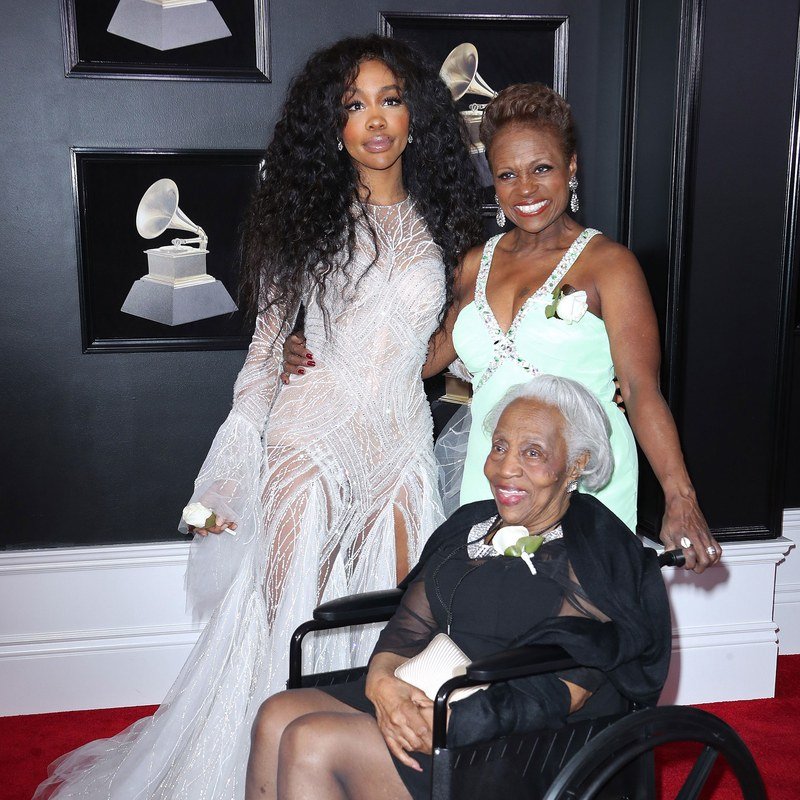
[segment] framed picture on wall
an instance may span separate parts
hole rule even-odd
[[[544,82],[566,97],[567,86],[568,17],[561,15],[445,14],[421,12],[385,12],[379,14],[379,32],[409,42],[428,55],[435,64],[442,66],[442,73],[468,126],[472,143],[473,157],[485,189],[484,213],[494,214],[496,209],[489,171],[478,136],[482,107],[498,92],[510,84],[522,82]]]
[[[112,0],[60,0],[66,77],[80,77],[268,82],[270,78],[268,0]]]
[[[72,165],[81,313],[82,343],[84,353],[140,351],[246,349],[252,332],[246,330],[243,315],[236,307],[238,278],[237,256],[239,228],[255,185],[262,152],[237,150],[175,151],[105,150],[72,148]]]

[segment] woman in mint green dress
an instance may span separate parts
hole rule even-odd
[[[614,370],[607,331],[602,319],[580,306],[573,316],[583,312],[578,320],[566,320],[546,312],[553,302],[552,291],[561,281],[598,231],[587,229],[579,234],[542,286],[525,300],[507,331],[498,322],[486,297],[486,288],[496,247],[505,235],[495,236],[483,248],[472,302],[460,310],[452,334],[453,344],[463,364],[473,376],[472,420],[460,489],[459,505],[487,498],[491,491],[482,469],[490,448],[490,434],[484,430],[483,420],[509,388],[540,372],[576,379],[592,391],[603,403],[611,424],[611,440],[615,466],[612,480],[595,495],[634,531],[636,526],[637,456],[633,434],[624,414],[614,402]]]
[[[468,444],[451,460],[463,464],[459,500],[462,504],[491,497],[482,469],[491,445],[482,423],[487,413],[508,389],[542,371],[578,380],[595,393],[608,413],[615,467],[611,482],[597,496],[631,528],[635,529],[638,467],[634,433],[664,491],[665,511],[659,536],[667,548],[683,548],[687,568],[700,572],[718,561],[722,552],[702,515],[685,465],[673,417],[659,389],[660,344],[655,314],[646,281],[636,258],[628,249],[577,223],[567,212],[577,210],[577,161],[572,113],[564,98],[542,84],[518,84],[505,89],[487,105],[481,128],[499,205],[498,224],[503,227],[507,219],[514,223],[513,229],[470,251],[465,258],[445,325],[432,342],[422,377],[434,376],[458,357],[471,375],[473,389]],[[301,372],[314,361],[297,338],[286,351],[285,372]],[[628,417],[613,403],[615,375]],[[538,457],[535,442],[519,459]]]
[[[660,536],[666,547],[683,549],[688,567],[700,572],[720,559],[721,549],[707,527],[686,469],[674,421],[659,388],[660,345],[656,319],[645,278],[633,253],[594,230],[581,227],[567,212],[577,210],[577,162],[572,114],[566,100],[543,84],[523,84],[507,87],[486,108],[481,128],[499,205],[498,224],[503,228],[507,217],[515,227],[469,252],[464,261],[458,291],[446,328],[433,343],[423,376],[436,374],[458,355],[472,377],[471,421],[460,491],[460,504],[488,498],[491,494],[482,469],[492,443],[482,426],[486,414],[510,388],[540,371],[579,380],[604,404],[609,419],[615,467],[611,482],[596,495],[633,530],[636,524],[637,454],[633,433],[651,465],[666,496]],[[615,375],[628,417],[613,402]],[[539,457],[535,443],[519,459]]]

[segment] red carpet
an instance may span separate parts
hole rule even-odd
[[[39,782],[45,778],[47,765],[61,755],[91,740],[114,735],[136,720],[153,712],[155,707],[132,708],[9,717],[0,719],[0,800],[29,800]],[[797,768],[800,745],[800,655],[779,657],[776,696],[774,700],[748,701],[709,704],[700,707],[720,717],[736,730],[751,750],[760,768],[770,800],[800,800],[800,779]],[[660,800],[674,797],[692,763],[690,748],[674,746],[658,759],[661,790]],[[740,800],[742,796],[729,773],[718,766],[709,781],[705,797],[715,800]]]
[[[773,700],[743,701],[706,704],[698,707],[719,717],[735,729],[753,755],[762,775],[769,800],[800,800],[800,758],[797,753],[800,748],[800,655],[778,657],[776,696]],[[659,766],[663,800],[674,797],[694,760],[690,756],[699,749],[686,746],[673,746],[656,762]],[[706,796],[715,800],[738,800],[743,797],[731,773],[717,765],[708,782]]]

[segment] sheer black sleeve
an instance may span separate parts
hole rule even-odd
[[[412,657],[422,651],[439,631],[438,626],[432,615],[425,588],[424,573],[421,573],[413,580],[404,593],[400,606],[381,633],[373,653],[390,652],[408,658]]]

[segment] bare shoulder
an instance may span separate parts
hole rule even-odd
[[[642,276],[642,271],[640,265],[635,255],[626,247],[610,239],[604,235],[598,235],[593,238],[590,244],[591,250],[587,253],[593,279],[600,283],[622,279],[628,279],[634,276]]]
[[[465,255],[461,264],[458,277],[457,294],[462,298],[473,294],[476,280],[480,265],[481,258],[483,250],[483,244],[472,247]]]

